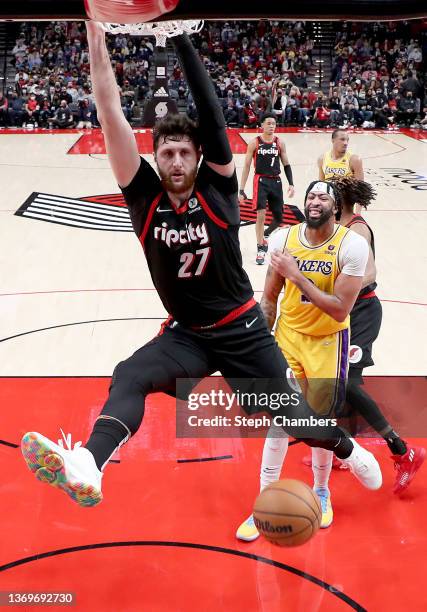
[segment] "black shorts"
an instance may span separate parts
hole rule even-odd
[[[350,314],[351,340],[349,362],[349,377],[353,378],[361,376],[364,368],[374,365],[372,357],[372,344],[378,336],[380,330],[382,318],[382,307],[378,297],[374,296],[369,298],[357,300]]]
[[[175,321],[168,321],[162,333],[138,350],[127,360],[133,371],[138,372],[143,376],[150,364],[150,392],[163,392],[176,397],[176,380],[181,379],[177,395],[181,399],[186,399],[194,386],[203,378],[219,371],[232,387],[237,383],[240,391],[254,392],[262,386],[261,392],[282,393],[295,396],[295,387],[292,380],[287,377],[290,371],[287,362],[273,336],[268,329],[260,307],[258,304],[228,324],[217,328],[195,331],[183,327]],[[284,414],[290,418],[297,418],[315,416],[302,397],[298,403],[273,413]],[[249,406],[241,404],[246,413],[271,412],[268,406],[259,407],[253,404]],[[288,428],[290,434],[301,437],[299,429]],[[304,437],[323,437],[306,435]]]
[[[282,213],[284,201],[283,196],[282,182],[280,177],[268,177],[255,174],[254,178],[253,195],[253,203],[256,210],[264,210],[268,205],[272,213],[276,212],[277,214]]]

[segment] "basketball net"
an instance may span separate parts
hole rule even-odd
[[[161,47],[166,47],[167,39],[184,33],[193,34],[200,32],[204,24],[204,20],[186,20],[182,21],[171,21],[147,23],[133,23],[129,24],[103,23],[104,30],[113,34],[130,34],[134,36],[154,36],[156,46]]]

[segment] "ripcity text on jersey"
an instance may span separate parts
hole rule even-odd
[[[170,316],[184,326],[195,329],[215,327],[227,323],[255,305],[252,288],[248,277],[243,268],[238,235],[240,223],[240,213],[237,194],[238,186],[235,172],[231,177],[222,177],[211,169],[202,161],[197,175],[193,192],[186,202],[178,210],[172,204],[157,175],[148,162],[141,158],[140,168],[129,186],[122,189],[130,214],[134,230],[143,246],[152,280],[162,302]]]

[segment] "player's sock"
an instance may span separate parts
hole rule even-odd
[[[260,489],[261,491],[270,484],[279,480],[284,460],[286,456],[288,448],[289,438],[286,436],[281,428],[271,427],[268,432],[264,445],[260,476]],[[282,436],[280,437],[272,437],[274,436]]]
[[[102,470],[105,465],[117,449],[130,438],[130,432],[126,425],[116,418],[105,415],[101,415],[96,421],[88,441],[85,446],[93,455],[98,469]]]
[[[329,492],[328,485],[332,466],[333,452],[323,448],[313,447],[312,450],[312,467],[314,479],[314,485],[313,487],[315,491],[322,491]]]
[[[390,426],[390,431],[382,434],[382,435],[388,446],[393,455],[399,455],[404,456],[408,449],[406,442],[402,439],[400,437]]]

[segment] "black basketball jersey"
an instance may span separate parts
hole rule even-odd
[[[280,166],[280,141],[276,136],[271,143],[264,142],[259,135],[257,138],[257,147],[254,154],[254,158],[255,174],[258,174],[268,176],[279,176],[281,171]]]
[[[197,175],[193,192],[188,200],[177,211],[162,188],[159,177],[147,162],[141,157],[140,168],[129,186],[122,189],[130,214],[134,230],[143,246],[153,283],[167,312],[183,326],[195,328],[212,326],[240,309],[253,299],[253,291],[247,275],[243,268],[238,235],[240,218],[237,194],[238,186],[235,172],[231,178],[222,177],[202,162]]]
[[[367,223],[365,219],[360,215],[355,214],[351,219],[345,226],[350,228],[353,224],[357,223],[361,223],[365,225],[368,229],[371,235],[371,239],[370,246],[371,246],[374,258],[375,260],[375,247],[374,234],[372,229]],[[377,286],[377,282],[373,282],[365,287],[361,290],[358,297],[361,297],[365,295],[374,291]]]

